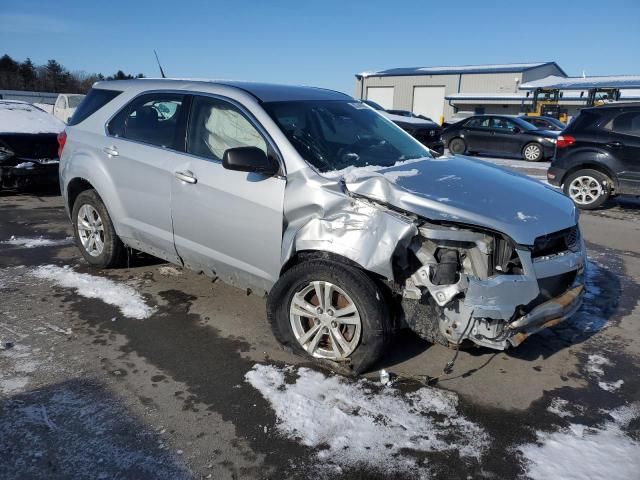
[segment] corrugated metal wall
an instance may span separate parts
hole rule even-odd
[[[363,79],[356,79],[355,98],[366,98],[366,90],[368,86],[383,86],[394,87],[394,94],[393,109],[412,110],[413,102],[413,91],[415,86],[445,86],[445,95],[462,92],[467,93],[487,93],[518,92],[519,84],[550,75],[562,75],[561,71],[554,65],[548,65],[529,70],[523,73],[506,73],[456,74],[421,76],[396,76],[380,77],[370,76]],[[455,113],[453,108],[445,99],[444,110],[445,121]],[[511,111],[511,108],[507,107],[505,113]]]

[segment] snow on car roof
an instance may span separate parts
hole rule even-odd
[[[65,129],[65,124],[56,118],[44,111],[26,102],[6,100],[0,100],[0,133],[58,133]]]

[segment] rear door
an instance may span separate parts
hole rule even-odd
[[[492,133],[490,129],[490,125],[491,117],[474,117],[467,121],[460,133],[461,138],[463,138],[467,146],[467,150],[473,151],[484,152],[491,151],[490,148],[491,137]]]
[[[172,183],[172,211],[175,245],[178,253],[188,267],[221,277],[226,282],[243,287],[255,286],[267,290],[279,275],[283,226],[283,208],[285,179],[279,176],[268,177],[260,174],[227,170],[222,165],[223,152],[229,148],[244,146],[256,146],[271,155],[277,156],[271,142],[264,131],[247,111],[225,98],[196,95],[193,99],[187,134],[187,153],[176,167]]]
[[[518,125],[510,119],[503,117],[492,117],[491,126],[491,130],[492,134],[490,139],[491,151],[498,153],[502,153],[512,155],[519,155],[521,150],[522,136],[514,130]]]
[[[617,160],[618,176],[619,185],[621,193],[640,194],[640,111],[627,111],[615,115],[603,128],[606,135],[605,141],[607,148]]]
[[[133,247],[173,262],[180,262],[174,247],[171,217],[171,188],[176,167],[182,159],[188,108],[185,95],[177,93],[157,92],[142,95],[134,99],[110,121],[107,127],[109,136],[105,137],[100,153],[105,156],[104,165],[117,188],[119,198],[124,215],[119,219],[120,235]]]

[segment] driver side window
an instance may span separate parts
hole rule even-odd
[[[239,147],[256,147],[262,150],[267,154],[267,144],[263,137],[253,125],[235,106],[221,100],[213,98],[196,96],[193,100],[187,135],[187,152],[199,156],[221,161],[224,153],[227,149]]]

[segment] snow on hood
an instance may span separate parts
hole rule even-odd
[[[372,167],[352,168],[323,175],[331,177],[342,176],[349,191],[394,206],[432,220],[454,222],[487,228],[505,233],[519,244],[532,245],[538,236],[569,228],[576,224],[577,216],[575,207],[570,199],[549,186],[520,174],[499,167],[483,161],[462,156],[432,158],[397,163],[390,167]],[[410,171],[410,175],[403,173]]]
[[[56,118],[32,105],[24,102],[12,101],[0,101],[0,133],[58,133],[64,130],[65,124]]]

